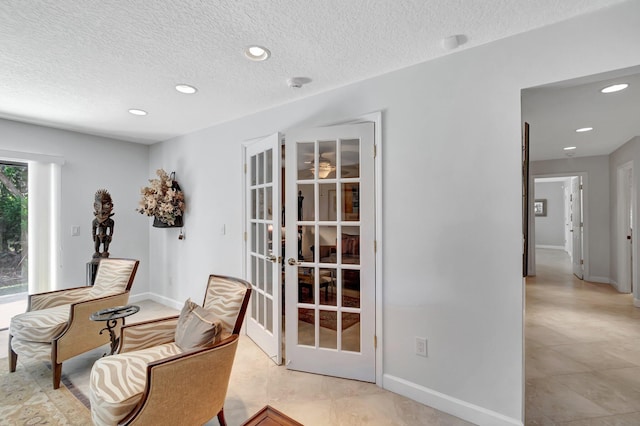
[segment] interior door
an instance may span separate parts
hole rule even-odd
[[[281,259],[281,178],[280,135],[274,134],[246,147],[245,161],[246,173],[246,243],[247,275],[253,289],[250,305],[250,312],[247,323],[247,335],[278,365],[282,364],[281,333],[282,327],[281,302],[282,270]]]
[[[619,167],[617,173],[617,196],[618,226],[616,238],[618,246],[617,265],[618,281],[617,285],[618,291],[626,293],[633,293],[633,243],[632,238],[633,208],[633,172],[632,163],[630,162]]]
[[[573,272],[578,278],[583,279],[584,275],[583,246],[583,231],[582,208],[582,177],[573,177],[571,181],[572,188],[571,199],[572,247],[573,251],[572,256],[572,264]]]
[[[290,369],[366,381],[375,381],[375,259],[374,162],[374,123],[357,124],[288,132],[286,136],[286,259],[285,321],[286,329],[286,365]]]

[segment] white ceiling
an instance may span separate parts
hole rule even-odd
[[[609,154],[636,136],[640,136],[640,66],[524,90],[522,96],[522,119],[530,124],[530,157],[531,161],[575,157],[605,155]],[[630,86],[623,91],[607,94],[599,92],[603,88],[616,83],[626,83]],[[593,127],[592,131],[577,134],[576,128]],[[564,151],[563,147],[575,146],[576,150]]]
[[[441,39],[461,33],[466,41],[458,50],[470,48],[615,4],[623,0],[298,0],[245,1],[241,0],[82,0],[3,0],[0,5],[0,117],[148,144],[185,134],[261,110],[435,58],[452,52],[442,48]],[[252,44],[263,45],[272,51],[272,57],[266,62],[250,62],[242,54],[243,47]],[[288,88],[286,79],[297,76],[310,78],[313,82],[299,89]],[[182,95],[173,88],[178,83],[188,83],[200,89],[195,95]],[[127,112],[131,107],[149,111],[148,116],[136,117]]]

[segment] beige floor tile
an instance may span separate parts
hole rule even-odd
[[[573,276],[568,255],[561,250],[536,250],[537,262],[537,277],[527,277],[525,320],[525,425],[583,425],[587,426],[640,425],[640,343],[640,309],[633,306],[632,295],[618,293],[611,285],[581,281]]]
[[[600,417],[613,414],[564,385],[556,382],[551,378],[527,380],[526,387],[526,403],[529,410],[536,412],[556,422],[583,419],[596,417]]]
[[[640,425],[640,413],[630,413],[632,414],[617,415],[598,418],[574,421],[558,423],[558,426],[636,426]]]

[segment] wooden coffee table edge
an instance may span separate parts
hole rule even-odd
[[[260,410],[245,422],[241,426],[255,426],[260,425],[269,426],[273,425],[290,426],[305,426],[301,423],[300,423],[274,408],[269,405],[267,405]]]

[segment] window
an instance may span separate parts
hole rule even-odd
[[[14,294],[27,292],[28,288],[28,193],[28,167],[26,163],[8,162],[0,162],[0,297]]]

